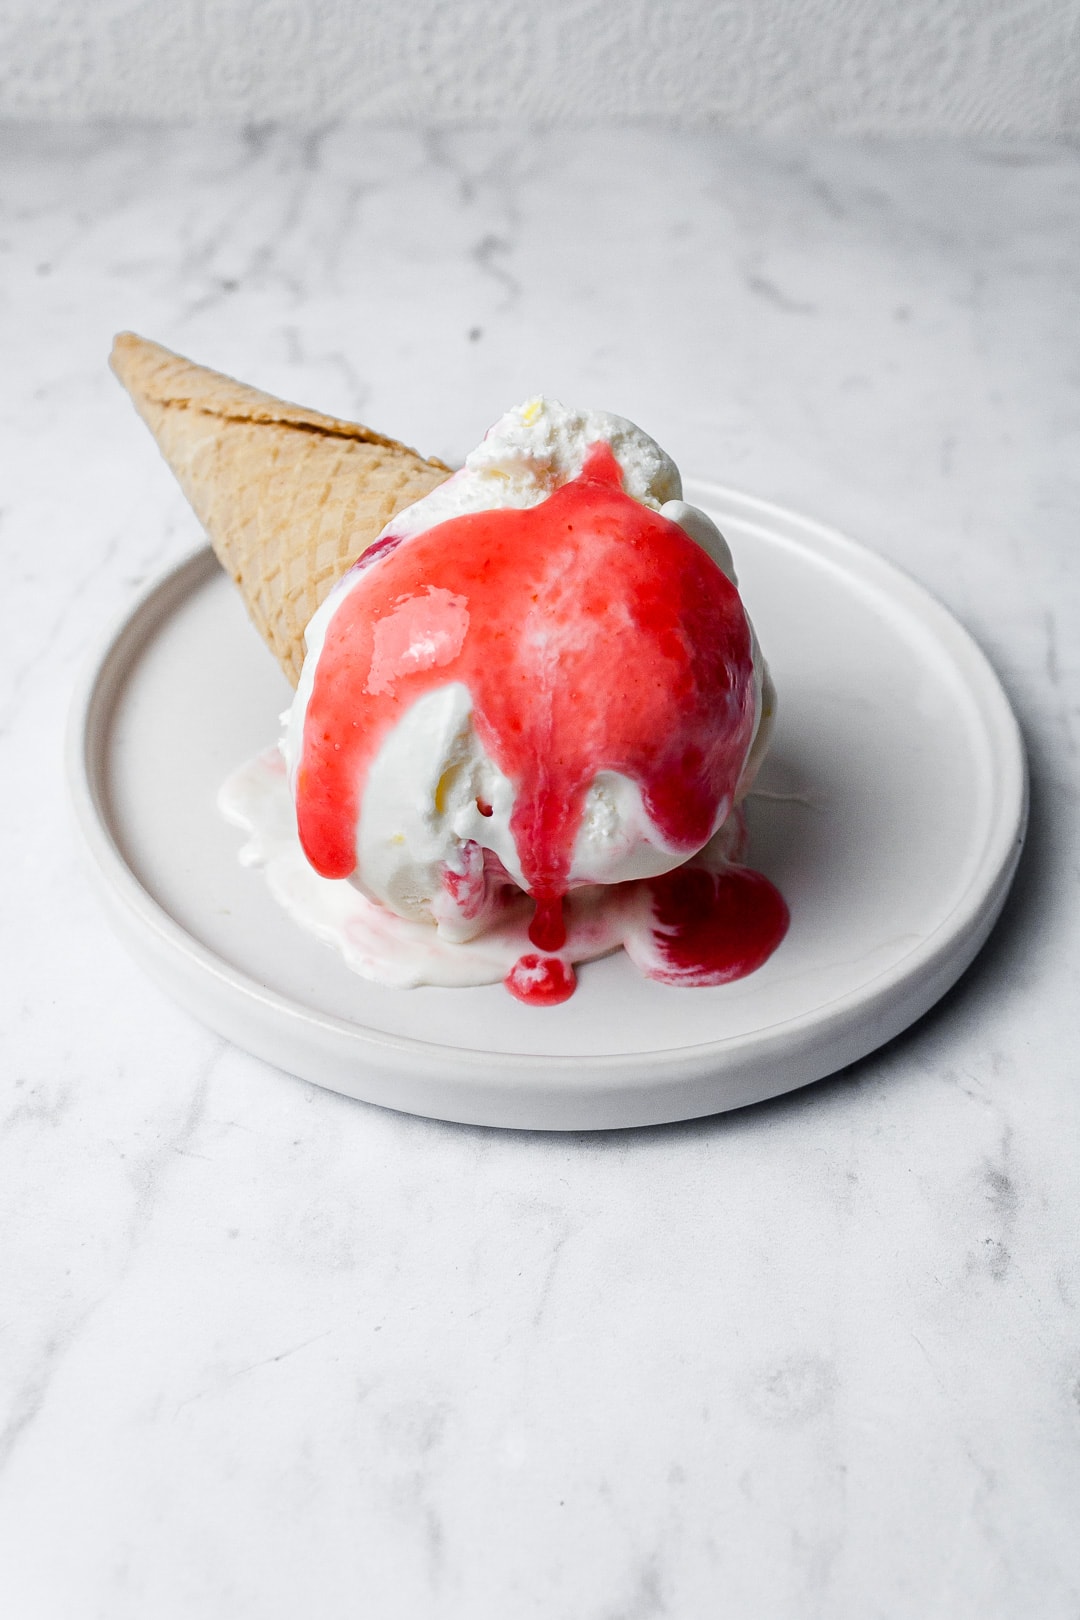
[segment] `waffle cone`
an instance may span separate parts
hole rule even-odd
[[[110,363],[149,428],[205,530],[221,564],[239,586],[252,620],[295,687],[303,660],[305,626],[336,581],[399,510],[422,497],[447,477],[451,469],[363,426],[285,402],[187,360],[132,333],[116,337]]]

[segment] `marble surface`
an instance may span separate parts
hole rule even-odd
[[[583,134],[330,129],[317,136],[7,128],[0,168],[2,511],[6,576],[0,726],[4,997],[0,1172],[0,1610],[20,1619],[322,1616],[643,1620],[653,1616],[1069,1618],[1080,1608],[1080,1105],[1076,1038],[1078,713],[1076,519],[1080,393],[1077,153],[1046,146],[760,144],[640,128]],[[683,1127],[560,1138],[452,1127],[362,1106],[305,1085],[223,1043],[167,1001],[114,942],[75,857],[59,755],[75,672],[142,581],[193,544],[197,527],[104,364],[113,330],[130,326],[270,389],[370,421],[448,459],[462,454],[502,406],[537,387],[639,418],[685,467],[792,505],[860,535],[936,591],[981,640],[1017,707],[1031,752],[1032,839],[1005,916],[978,963],[935,1012],[885,1050],[831,1080],[772,1104]]]

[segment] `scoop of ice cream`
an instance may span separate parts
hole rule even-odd
[[[470,940],[489,926],[511,884],[539,903],[533,938],[543,949],[559,949],[558,900],[583,885],[610,885],[669,872],[709,842],[745,792],[763,748],[772,701],[765,664],[735,589],[730,551],[707,515],[683,501],[679,471],[652,439],[627,420],[538,398],[506,413],[453,477],[401,513],[340,583],[308,626],[306,662],[282,740],[305,850],[318,872],[351,879],[367,895],[404,919],[434,923],[449,939]]]

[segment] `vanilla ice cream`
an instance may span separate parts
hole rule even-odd
[[[676,926],[661,915],[677,896],[670,874],[693,860],[699,875],[693,906],[729,872],[741,836],[737,805],[748,790],[766,745],[774,699],[766,665],[739,599],[730,551],[709,516],[683,501],[679,470],[651,438],[623,418],[536,398],[504,415],[455,475],[397,515],[337,585],[309,623],[301,682],[284,722],[280,764],[256,761],[227,784],[222,804],[252,834],[246,857],[266,866],[276,894],[305,925],[335,942],[358,971],[390,983],[468,983],[503,978],[523,1000],[557,1001],[574,985],[571,964],[623,944],[650,976],[678,982],[718,982],[734,973],[677,961]],[[787,913],[776,895],[772,944],[782,935]]]

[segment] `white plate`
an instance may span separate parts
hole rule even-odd
[[[749,807],[752,863],[776,881],[791,907],[791,931],[758,973],[723,988],[675,989],[643,980],[622,953],[580,968],[578,993],[558,1008],[526,1008],[499,987],[390,991],[363,981],[277,909],[259,872],[238,865],[239,834],[218,815],[214,796],[230,768],[272,742],[290,692],[208,549],[202,549],[151,586],[116,631],[76,697],[69,741],[69,775],[79,825],[112,920],[151,973],[199,1018],[255,1054],[324,1086],[386,1106],[457,1121],[549,1129],[610,1128],[678,1120],[741,1106],[813,1081],[870,1052],[924,1013],[966,969],[996,920],[1015,869],[1027,817],[1026,767],[1017,725],[996,678],[972,639],[924,589],[845,537],[782,509],[712,485],[691,484],[687,494],[713,516],[732,543],[744,596],[775,675],[781,708],[769,762]]]

